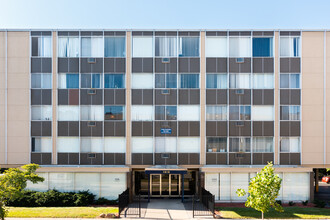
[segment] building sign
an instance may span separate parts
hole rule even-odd
[[[171,134],[172,133],[172,129],[170,128],[161,128],[160,131],[161,134]]]

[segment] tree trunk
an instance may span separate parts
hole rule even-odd
[[[262,211],[262,220],[264,220],[264,213]]]

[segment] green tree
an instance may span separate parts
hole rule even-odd
[[[8,213],[8,211],[5,206],[8,199],[13,199],[18,197],[21,195],[22,191],[27,185],[27,181],[31,181],[33,183],[41,182],[44,181],[44,178],[37,175],[36,171],[40,166],[36,164],[28,164],[18,168],[10,168],[3,173],[0,177],[0,218],[3,220]]]
[[[257,173],[256,177],[252,178],[250,181],[248,189],[248,195],[247,200],[245,204],[246,207],[251,207],[258,211],[262,212],[262,219],[264,219],[264,213],[267,213],[272,206],[276,211],[283,212],[281,205],[276,202],[276,198],[278,197],[280,188],[281,188],[281,184],[282,180],[277,174],[275,176],[274,171],[273,165],[270,161],[261,171],[262,172]],[[245,196],[247,192],[242,189],[238,189],[235,193],[239,196]]]

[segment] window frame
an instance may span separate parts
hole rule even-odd
[[[205,149],[207,153],[228,153],[228,137],[215,137],[207,136],[206,139],[206,149]],[[223,152],[220,147],[221,143],[219,145],[218,141],[217,143],[214,143],[218,145],[216,148],[217,150],[215,151],[211,149],[215,149],[213,148],[209,148],[209,140],[210,138],[217,139],[224,139],[226,142],[226,146]]]
[[[240,137],[229,137],[229,153],[252,153],[251,148],[252,148],[251,143],[252,137],[244,137],[238,136]],[[239,147],[238,145],[239,151],[232,151],[231,146],[231,140],[233,140],[234,139],[238,139]],[[243,151],[241,151],[242,147],[241,149],[241,143],[240,145],[242,139],[244,139],[244,143],[242,143],[242,145],[247,143],[246,142],[248,139],[249,141],[249,146],[246,146],[249,148],[247,152],[247,150]]]
[[[228,121],[249,121],[253,120],[251,119],[252,115],[252,109],[251,105],[228,105]],[[230,116],[231,115],[230,110],[231,106],[232,108],[234,107],[238,107],[238,113],[239,119],[231,119]],[[246,107],[250,107],[250,114],[249,119],[241,119],[241,115],[243,114],[246,115],[245,110]],[[244,108],[244,111],[242,111],[242,108]]]
[[[281,73],[280,75],[279,84],[279,88],[282,89],[301,89],[301,78],[302,78],[300,73]],[[299,87],[297,88],[292,87],[291,80],[292,75],[298,75],[299,83]],[[282,77],[287,75],[288,77],[288,87],[282,87],[281,82]]]
[[[255,58],[273,58],[274,56],[274,37],[272,36],[253,36],[252,39],[252,57]],[[267,39],[271,39],[271,43],[270,50],[271,50],[270,52],[270,56],[254,56],[254,39],[262,39],[260,38]]]
[[[299,105],[280,105],[280,121],[301,121],[301,106]],[[299,118],[297,119],[292,119],[293,112],[292,114],[293,107],[299,107]],[[283,118],[282,113],[282,107],[289,107],[288,114],[288,119],[281,119]]]
[[[226,105],[205,105],[205,120],[208,121],[227,121],[228,119],[228,106]],[[224,114],[225,116],[225,118],[223,119],[208,119],[208,115],[207,117],[208,113],[209,115],[208,110],[209,108],[213,108],[211,107],[215,108],[219,107],[225,109],[225,114],[223,113],[219,114],[223,116]],[[217,112],[216,114],[218,114]]]
[[[301,36],[280,36],[279,41],[279,57],[282,58],[288,58],[297,57],[297,58],[301,57],[301,52],[302,54],[301,47],[302,43]],[[299,42],[298,43],[298,55],[296,56],[294,56],[294,51],[293,49],[293,54],[289,54],[290,55],[286,56],[281,55],[281,40],[284,38],[289,38],[289,45],[291,49],[292,43],[293,41],[292,40],[293,38],[297,38]],[[291,53],[291,51],[289,52]]]
[[[125,105],[105,105],[103,106],[104,112],[104,117],[103,117],[104,119],[102,120],[107,121],[124,121],[126,120],[125,113],[126,115],[125,111],[126,107],[125,109]],[[106,117],[106,109],[107,107],[112,108],[119,108],[120,106],[121,110],[122,118],[116,119],[116,116],[115,116],[111,119],[112,118],[108,119]],[[116,115],[116,112],[115,113]]]
[[[154,105],[154,121],[177,121],[178,119],[178,109],[177,105]],[[169,106],[170,108],[175,107],[176,109],[176,114],[175,119],[171,119],[172,116],[168,117],[170,116],[166,113],[168,112],[167,109]],[[164,108],[163,112],[160,113],[164,115],[162,117],[165,119],[157,119],[157,114],[158,116],[157,109],[157,108],[161,108],[162,107]]]

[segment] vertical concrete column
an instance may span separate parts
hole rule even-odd
[[[6,75],[6,68],[7,64],[6,59],[6,52],[7,48],[6,41],[6,33],[7,32],[4,31],[0,32],[0,114],[0,164],[6,164],[6,111],[6,84],[7,80]]]
[[[206,102],[205,97],[205,90],[206,68],[205,47],[205,31],[203,31],[202,30],[200,39],[201,37],[200,44],[201,42],[200,50],[201,48],[200,57],[200,80],[201,78],[200,87],[200,165],[205,165],[206,161],[205,160],[205,151],[206,153],[205,144],[205,125],[206,127],[205,120],[205,106]]]
[[[126,35],[126,165],[130,165],[131,163],[131,32],[127,30]]]
[[[52,44],[53,48],[52,65],[52,119],[52,142],[53,140],[52,147],[52,164],[57,164],[57,150],[56,146],[57,130],[57,33],[55,30],[53,33],[53,38]]]
[[[280,151],[279,138],[279,95],[280,97],[279,84],[280,77],[279,70],[279,32],[275,32],[274,35],[274,43],[275,43],[274,47],[275,51],[274,58],[274,80],[275,84],[274,91],[274,110],[275,114],[274,121],[274,154],[275,156],[274,160],[274,164],[279,164],[279,153]]]

